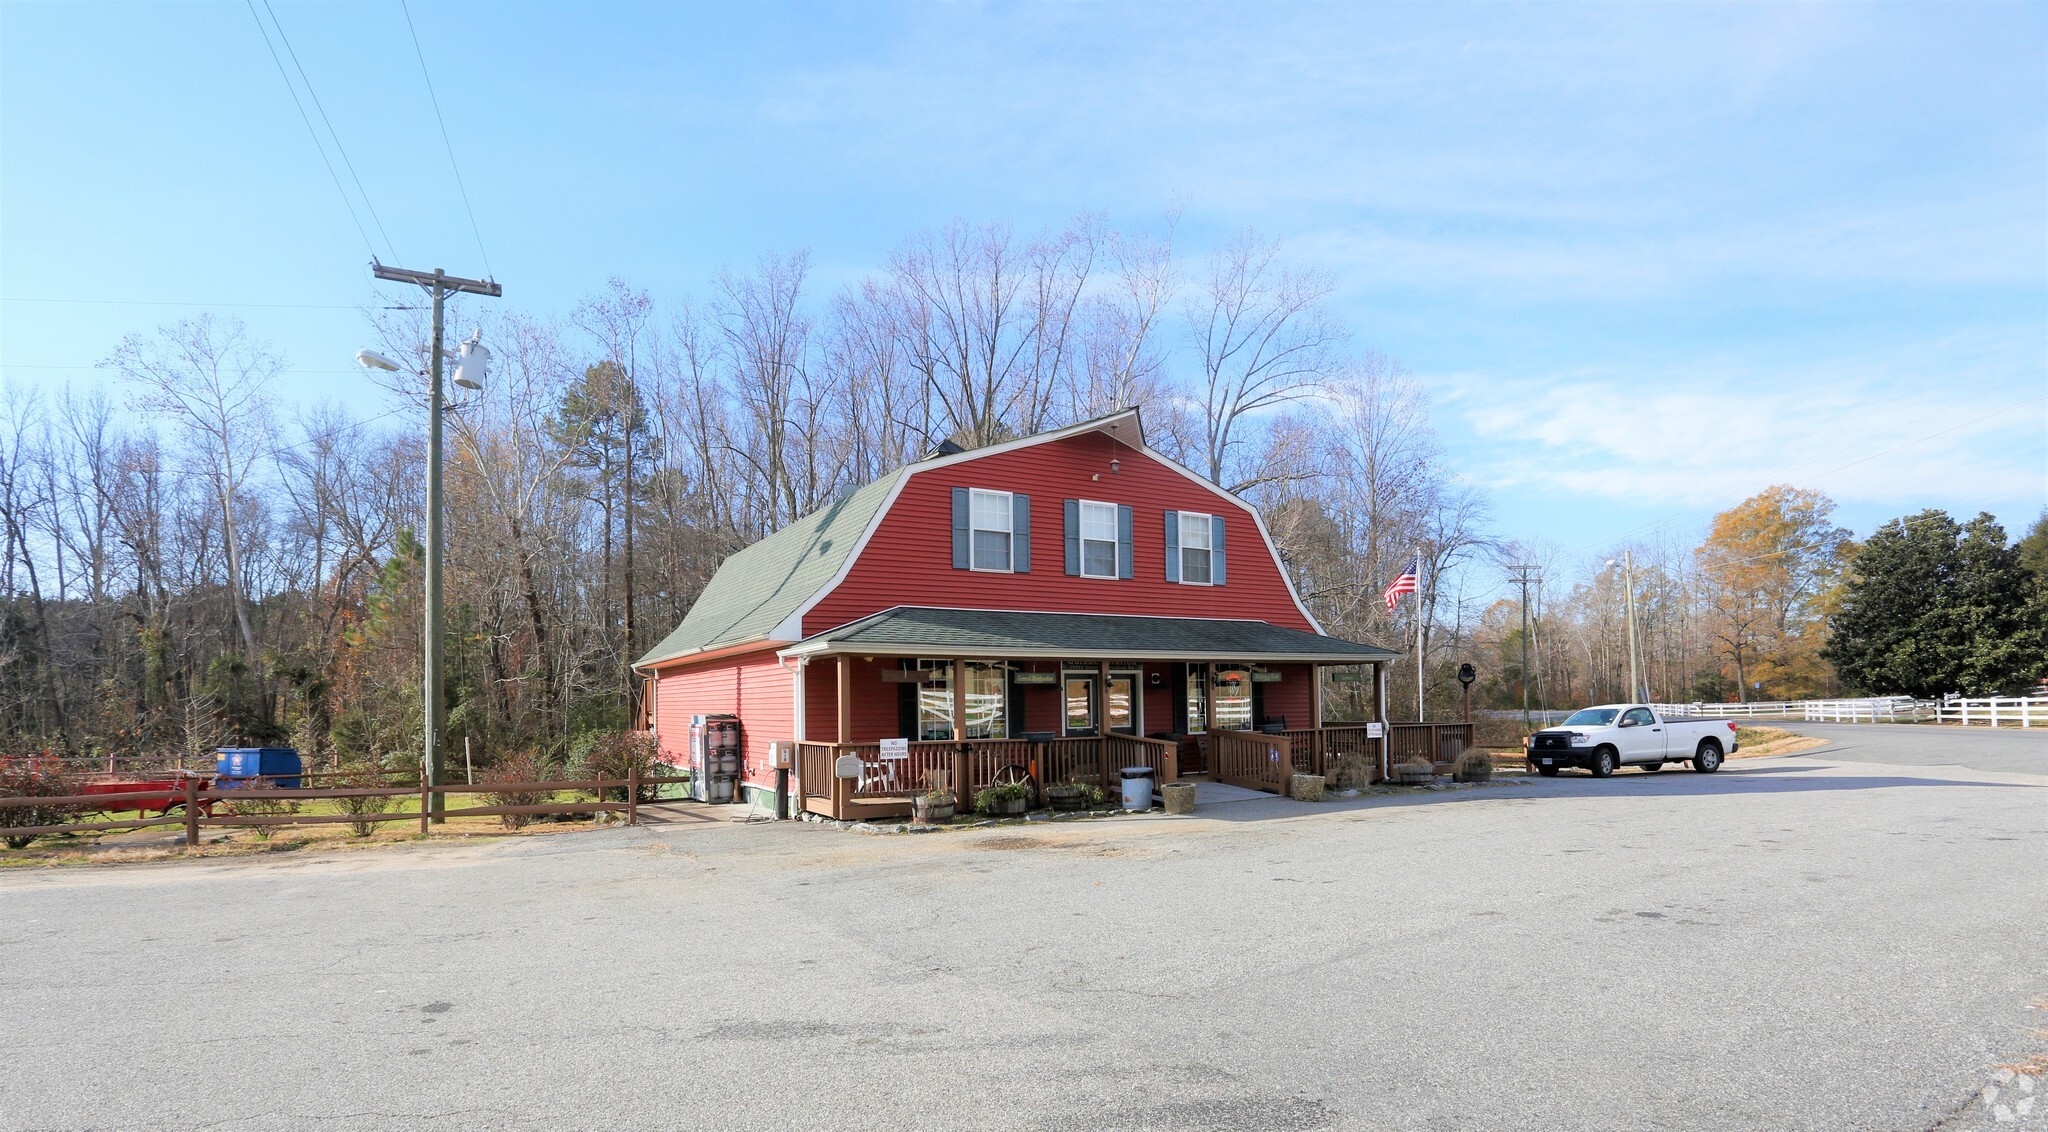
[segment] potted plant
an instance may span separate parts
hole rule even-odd
[[[913,798],[913,820],[916,824],[925,825],[938,824],[952,820],[955,815],[956,798],[949,790],[931,789]]]
[[[990,786],[979,791],[974,796],[975,809],[992,816],[1012,816],[1024,814],[1030,806],[1032,795],[1031,785],[1026,782],[1015,782]]]
[[[1104,796],[1100,788],[1087,783],[1071,782],[1048,786],[1045,790],[1046,801],[1051,808],[1058,811],[1079,811],[1088,809],[1100,804]]]

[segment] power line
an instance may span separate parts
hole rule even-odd
[[[439,127],[464,206],[472,227],[472,231],[488,276],[494,276],[466,190],[432,82],[430,73],[406,1],[401,0],[401,8],[404,14],[436,116]]]
[[[337,151],[349,172],[368,212],[384,240],[393,260],[399,258],[392,243],[345,150],[310,81],[269,1],[264,0],[264,8],[293,62],[309,96],[320,114]]]
[[[253,302],[207,302],[189,301],[31,297],[0,297],[0,302],[55,304],[241,308],[262,309],[357,310],[359,306],[340,304],[312,304]]]
[[[0,368],[9,369],[25,369],[78,372],[106,372],[111,368],[103,365],[78,365],[0,362]],[[292,368],[276,371],[281,374],[359,374],[361,369],[306,369]]]
[[[256,11],[252,0],[244,0],[256,24],[302,119],[338,192],[342,197],[353,223],[374,260],[377,254],[344,187],[327,154],[326,150],[303,107],[303,103],[271,40],[270,35]]]

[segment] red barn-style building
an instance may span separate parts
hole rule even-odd
[[[1151,766],[1160,782],[1201,777],[1281,791],[1288,777],[1357,756],[1385,776],[1383,667],[1397,652],[1325,635],[1298,597],[1254,508],[1145,446],[1137,410],[971,451],[943,452],[899,469],[727,559],[677,629],[636,663],[651,684],[651,722],[666,760],[688,765],[692,746],[739,723],[738,791],[760,803],[784,787],[783,807],[842,818],[907,814],[910,797],[933,785],[957,786],[964,799],[989,782],[1026,775],[1041,787],[1069,780],[1100,784],[1113,794],[1121,767]],[[1338,665],[1370,681],[1373,723],[1325,724],[1322,670]]]

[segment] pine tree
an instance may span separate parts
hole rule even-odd
[[[1984,694],[2016,690],[2048,672],[2048,622],[2033,579],[2021,564],[2018,547],[2008,545],[2003,528],[1987,513],[1960,525],[1943,511],[1931,510],[1887,523],[1856,551],[1851,563],[1853,573],[1823,655],[1835,664],[1844,682],[1869,693],[1931,697],[1952,692]]]

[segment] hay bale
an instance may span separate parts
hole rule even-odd
[[[1170,815],[1185,815],[1194,813],[1196,798],[1196,784],[1184,782],[1166,784],[1160,789],[1163,795],[1165,812]]]
[[[1295,774],[1289,778],[1289,797],[1297,801],[1310,802],[1322,802],[1325,797],[1325,776],[1306,774]]]

